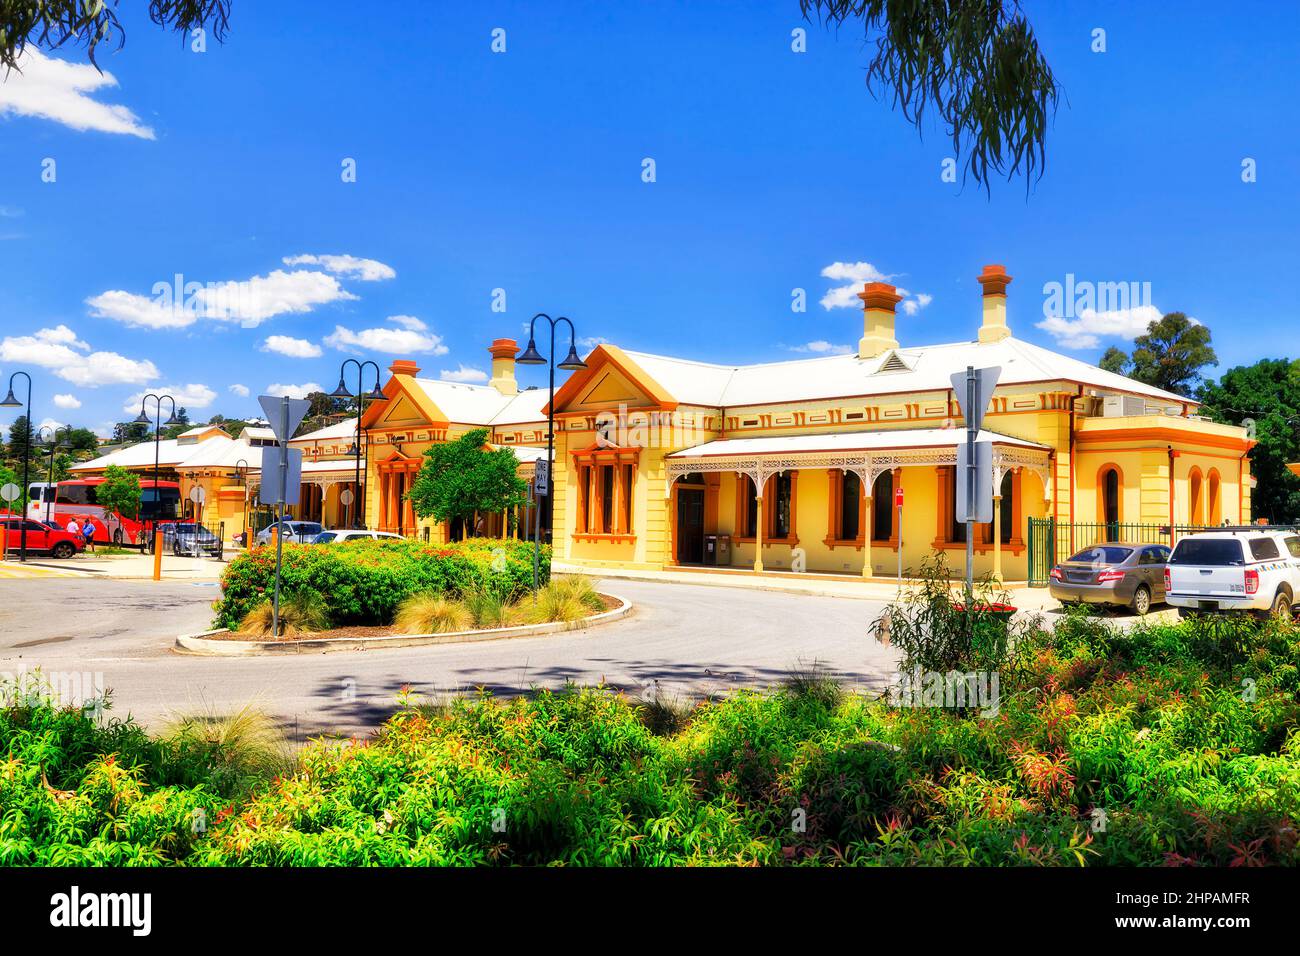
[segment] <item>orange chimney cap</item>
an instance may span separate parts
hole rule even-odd
[[[491,344],[488,349],[493,358],[514,358],[518,351],[518,346],[517,341],[511,338],[496,338]]]
[[[1005,295],[1007,286],[1012,281],[1012,277],[1007,274],[1005,266],[998,264],[990,264],[984,266],[978,280],[982,284],[984,296]]]
[[[857,296],[863,301],[865,309],[879,309],[894,312],[898,302],[902,300],[903,296],[897,293],[894,285],[883,282],[871,282],[864,285],[864,291]]]
[[[399,360],[393,361],[389,368],[391,375],[404,375],[413,377],[419,374],[420,369],[414,361],[410,360]]]

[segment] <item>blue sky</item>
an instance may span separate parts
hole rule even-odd
[[[343,358],[416,358],[426,374],[480,381],[492,337],[518,336],[534,311],[569,314],[585,340],[714,361],[770,361],[850,346],[862,332],[858,310],[821,305],[853,298],[837,288],[882,274],[909,292],[897,329],[904,346],[973,338],[979,321],[977,274],[984,263],[1004,263],[1012,275],[1009,318],[1016,335],[1093,360],[1110,344],[1126,345],[1148,310],[1183,310],[1211,327],[1223,367],[1296,352],[1295,241],[1300,212],[1295,5],[1263,2],[1160,4],[1026,2],[1025,6],[1065,91],[1049,137],[1046,175],[1026,193],[1023,181],[995,184],[992,193],[942,180],[950,146],[938,128],[919,134],[863,86],[867,52],[855,28],[835,34],[799,19],[797,0],[765,3],[410,3],[400,17],[339,16],[345,3],[236,3],[229,39],[202,52],[140,19],[129,19],[126,48],[100,58],[116,84],[76,91],[92,74],[44,61],[0,86],[0,376],[25,368],[36,380],[33,416],[104,429],[147,387],[172,387],[197,419],[257,414],[256,395],[273,386],[334,385]],[[1070,274],[1079,282],[1150,282],[1150,302],[1069,314],[1044,328],[1044,286]],[[193,284],[250,283],[208,296],[203,317],[158,307],[155,286],[179,274]],[[807,29],[807,53],[792,52],[792,29]],[[807,311],[792,311],[793,289],[806,289]],[[356,160],[356,182],[342,181],[343,160]],[[85,53],[69,48],[54,58],[79,65]],[[505,30],[505,53],[492,52],[495,28]],[[643,182],[644,159],[654,159],[655,182]],[[1105,30],[1105,52],[1093,52],[1095,29]]]

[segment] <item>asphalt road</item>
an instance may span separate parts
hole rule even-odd
[[[174,636],[206,629],[218,591],[215,583],[59,579],[0,581],[0,672],[26,671],[100,673],[113,696],[113,714],[129,713],[154,728],[183,713],[223,713],[251,703],[279,717],[293,736],[366,733],[384,720],[403,686],[431,699],[484,687],[501,694],[527,692],[531,687],[605,683],[638,695],[658,692],[680,698],[774,684],[795,668],[826,667],[857,687],[883,687],[893,672],[894,653],[868,637],[869,626],[883,607],[876,601],[697,586],[612,580],[600,584],[601,589],[630,599],[637,608],[628,618],[589,630],[513,640],[376,651],[245,658],[208,658],[173,653]]]

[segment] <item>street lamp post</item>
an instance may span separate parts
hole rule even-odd
[[[155,425],[155,457],[151,535],[154,547],[156,547],[156,540],[158,517],[161,512],[162,497],[159,481],[159,460],[161,431],[162,427],[183,424],[176,414],[176,403],[174,398],[168,394],[160,395],[149,393],[142,397],[141,412],[133,422],[138,424]],[[161,422],[161,406],[163,399],[171,402],[171,415],[165,423]],[[154,399],[156,408],[155,417],[152,421],[145,411],[148,399]]]
[[[546,498],[546,520],[548,532],[553,532],[553,492],[554,482],[553,467],[555,371],[557,367],[569,371],[585,368],[586,364],[576,352],[575,343],[575,331],[572,321],[563,315],[554,319],[544,313],[539,313],[531,319],[529,339],[526,349],[516,360],[521,365],[548,365],[548,417],[547,454],[548,484]],[[570,348],[564,360],[555,364],[555,347],[556,327],[561,323],[568,325],[570,333]],[[537,319],[544,319],[550,327],[550,341],[548,354],[544,357],[537,351],[534,332]],[[540,546],[541,507],[538,501],[534,535],[535,542],[534,557],[534,591],[538,585],[538,565]]]
[[[22,493],[19,500],[24,500],[29,493],[29,468],[32,432],[31,419],[31,398],[32,384],[30,375],[22,371],[16,371],[11,376],[7,395],[0,407],[11,408],[22,407],[22,403],[17,400],[13,392],[14,379],[21,374],[27,380],[26,425],[24,432],[23,479]],[[25,563],[26,557],[27,529],[25,520],[20,520],[20,561]],[[26,519],[26,507],[21,518]]]
[[[245,550],[249,550],[251,546],[251,531],[249,526],[248,515],[249,491],[247,483],[247,473],[249,469],[249,465],[246,459],[241,458],[235,463],[234,473],[243,490],[243,499],[242,518],[244,526]]]
[[[48,440],[50,444],[47,486],[43,493],[45,497],[45,516],[44,520],[48,523],[51,517],[52,494],[54,486],[54,474],[55,454],[57,449],[71,447],[66,436],[71,434],[72,428],[69,424],[54,427],[51,436]],[[41,441],[44,434],[51,429],[47,426],[42,426],[37,433],[37,441]],[[64,440],[59,442],[59,432],[66,434]]]
[[[341,364],[339,385],[329,396],[335,400],[357,399],[356,430],[352,446],[348,451],[355,457],[355,468],[354,483],[355,489],[352,519],[352,527],[358,529],[364,526],[357,518],[365,514],[363,486],[360,479],[362,435],[361,420],[365,400],[369,399],[373,401],[386,399],[379,382],[381,371],[378,365],[372,361],[359,362],[355,359],[347,359]],[[357,394],[354,396],[345,383],[345,372],[349,365],[357,366],[358,382]],[[372,391],[365,394],[363,380],[366,365],[371,367],[375,370],[376,383]]]

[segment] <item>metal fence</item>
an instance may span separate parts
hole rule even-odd
[[[1059,521],[1049,518],[1029,518],[1028,543],[1029,558],[1028,579],[1029,586],[1046,586],[1051,568],[1084,548],[1108,542],[1125,542],[1141,544],[1160,544],[1172,546],[1175,537],[1169,525],[1120,523],[1075,523]],[[1181,527],[1175,530],[1179,535],[1202,529]]]

